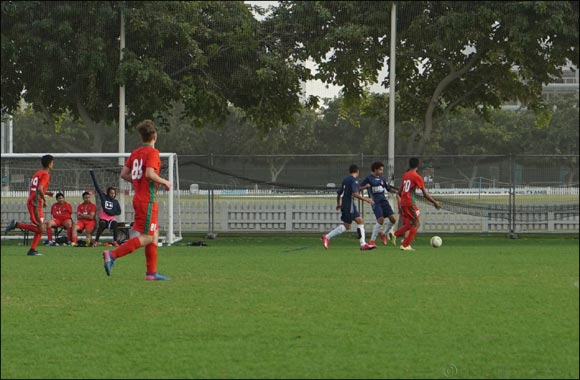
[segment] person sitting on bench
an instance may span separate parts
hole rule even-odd
[[[57,244],[53,238],[53,228],[57,228],[64,227],[66,230],[67,242],[72,241],[72,225],[73,227],[72,213],[73,209],[71,204],[65,201],[63,192],[56,193],[56,200],[57,202],[52,205],[51,210],[52,219],[47,222],[48,245],[53,246]]]
[[[98,216],[99,220],[98,227],[93,245],[95,247],[97,246],[101,235],[105,229],[110,229],[113,234],[113,246],[118,246],[118,236],[119,238],[118,224],[115,217],[121,213],[121,207],[119,202],[116,198],[117,190],[113,187],[108,187],[105,195],[100,188],[97,181],[93,170],[90,170],[91,177],[100,201],[101,209]]]

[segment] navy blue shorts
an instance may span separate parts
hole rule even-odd
[[[343,211],[341,215],[341,219],[344,223],[348,224],[352,224],[352,223],[356,218],[360,217],[360,214],[356,208],[355,208],[353,213]]]
[[[375,214],[376,218],[385,217],[389,218],[389,216],[394,214],[394,213],[388,201],[383,201],[377,204],[376,202],[373,206],[372,206],[374,214]]]

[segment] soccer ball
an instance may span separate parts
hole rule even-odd
[[[433,236],[430,241],[431,246],[435,248],[439,248],[442,244],[442,239],[438,236]]]

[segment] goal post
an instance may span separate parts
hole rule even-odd
[[[94,187],[89,170],[94,170],[99,185],[104,192],[107,187],[118,187],[118,199],[121,204],[125,220],[118,220],[122,222],[132,220],[134,214],[132,204],[133,188],[129,182],[119,180],[122,164],[130,155],[130,153],[10,153],[1,155],[2,197],[2,225],[9,223],[10,213],[16,210],[27,215],[26,202],[28,195],[30,179],[35,172],[41,168],[40,159],[44,154],[51,154],[55,159],[48,190],[56,192],[63,192],[67,201],[75,208],[82,200],[81,193],[87,190],[94,192]],[[161,165],[161,177],[168,179],[173,184],[169,190],[160,188],[158,192],[160,241],[170,245],[182,239],[181,220],[181,207],[179,185],[179,171],[177,153],[160,153]],[[93,200],[100,210],[100,203],[95,195]],[[55,199],[48,197],[49,207]],[[44,214],[51,209],[47,207]]]

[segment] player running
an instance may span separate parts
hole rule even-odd
[[[46,205],[46,200],[45,195],[53,196],[53,192],[46,191],[50,181],[50,170],[52,170],[54,163],[54,157],[51,155],[44,155],[41,159],[42,169],[36,172],[31,179],[29,190],[29,196],[27,202],[27,206],[32,224],[19,223],[12,219],[5,230],[5,234],[16,228],[19,228],[33,232],[34,236],[31,245],[31,247],[27,253],[28,256],[42,256],[36,249],[46,229],[46,225],[44,219],[43,209]]]
[[[163,280],[169,280],[169,278],[158,273],[156,266],[157,261],[158,227],[158,213],[157,192],[159,185],[163,185],[168,191],[171,186],[171,182],[159,176],[161,164],[159,152],[154,146],[157,139],[157,128],[154,122],[150,120],[143,120],[136,128],[141,137],[143,144],[132,152],[121,171],[121,178],[132,183],[134,188],[133,206],[135,214],[133,228],[139,235],[128,240],[113,251],[107,250],[103,252],[105,273],[109,276],[115,261],[145,245],[146,264],[147,270],[144,279],[150,281]]]
[[[365,197],[359,194],[359,186],[357,180],[359,173],[359,169],[357,165],[353,164],[349,168],[349,176],[342,181],[342,186],[337,192],[337,203],[336,210],[341,210],[341,220],[345,223],[340,225],[330,232],[322,236],[323,247],[327,250],[330,239],[350,229],[351,225],[354,220],[357,224],[357,231],[360,243],[360,250],[371,250],[376,248],[376,246],[372,246],[366,243],[365,238],[365,234],[364,221],[357,209],[354,200],[356,198],[373,205],[373,200]]]
[[[394,212],[385,195],[385,191],[396,194],[398,194],[398,190],[390,186],[383,177],[384,165],[381,161],[376,161],[371,166],[371,170],[372,174],[366,177],[360,184],[360,190],[368,189],[369,197],[372,197],[374,204],[372,207],[377,222],[373,229],[369,245],[376,246],[376,238],[378,234],[383,244],[387,245],[387,232],[392,244],[396,247],[396,237],[392,229],[396,222],[396,218]],[[387,218],[386,223],[384,218]]]
[[[420,212],[416,204],[415,192],[417,188],[421,189],[426,199],[430,201],[437,210],[441,208],[440,203],[431,197],[425,188],[424,182],[422,176],[417,171],[420,163],[418,158],[414,157],[409,160],[409,168],[402,178],[399,191],[400,197],[400,201],[399,206],[401,218],[403,222],[403,226],[394,232],[397,237],[403,235],[408,231],[410,232],[404,239],[399,249],[409,251],[414,251],[410,244],[412,243],[420,225]]]

